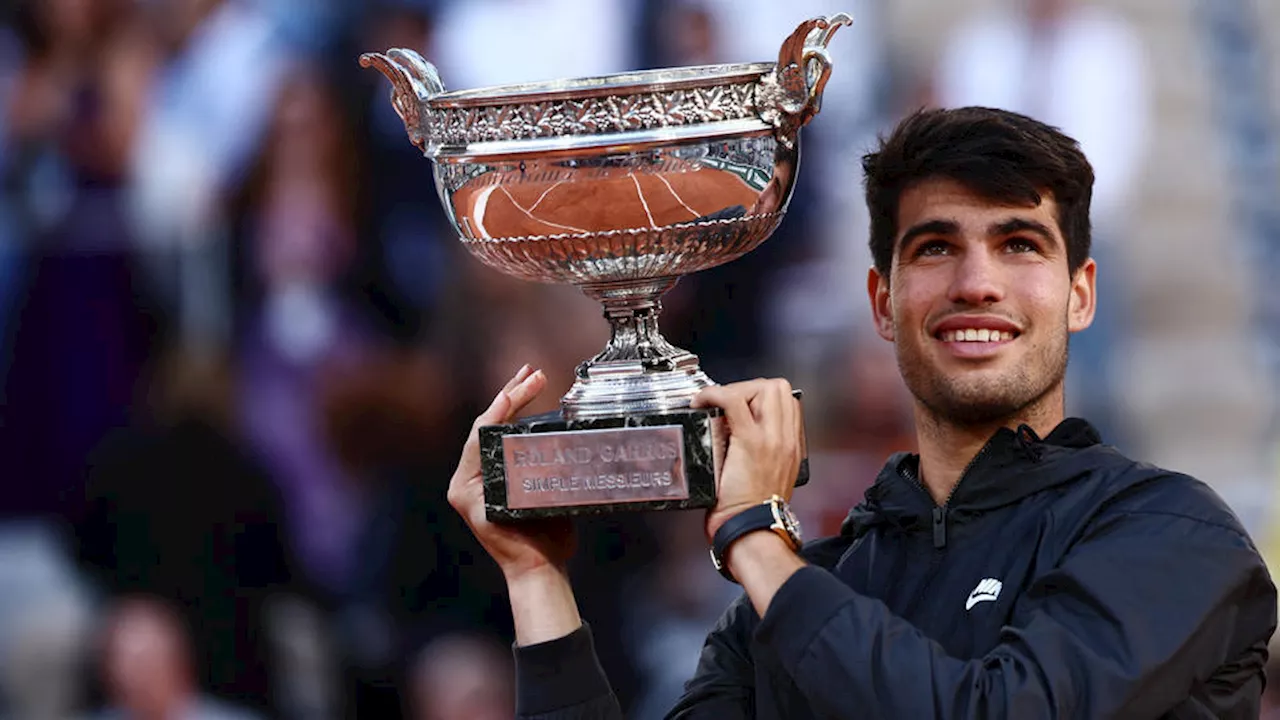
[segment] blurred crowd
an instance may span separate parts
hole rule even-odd
[[[795,495],[809,537],[835,532],[888,453],[913,447],[910,407],[890,348],[870,335],[862,287],[868,260],[856,157],[898,115],[921,104],[993,104],[1041,116],[1080,138],[1097,168],[1097,255],[1112,257],[1151,121],[1142,46],[1124,19],[1066,0],[1016,0],[955,30],[936,72],[904,66],[883,27],[888,1],[867,0],[11,0],[0,19],[0,718],[499,718],[512,716],[511,621],[500,577],[443,498],[470,420],[523,362],[546,368],[551,386],[532,413],[555,409],[576,364],[602,348],[607,330],[598,306],[571,288],[521,283],[477,263],[457,244],[433,190],[430,163],[409,143],[382,76],[355,63],[360,52],[410,46],[437,64],[449,88],[714,62],[772,60],[782,39],[804,18],[847,9],[856,19],[832,44],[835,68],[820,117],[806,131],[801,178],[786,221],[773,238],[739,261],[683,279],[664,301],[663,332],[721,382],[782,373],[804,388],[814,482]],[[573,573],[582,607],[629,718],[659,718],[691,673],[704,634],[737,590],[709,569],[699,513],[610,516],[582,521]],[[1105,271],[1101,322],[1073,343],[1072,405],[1121,445],[1127,430],[1115,411],[1107,364],[1128,323],[1123,288]]]

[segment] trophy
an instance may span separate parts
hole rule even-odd
[[[360,65],[377,68],[393,82],[392,102],[412,141],[432,162],[437,193],[463,245],[485,265],[527,281],[573,284],[601,304],[612,335],[603,351],[576,367],[575,382],[555,412],[479,429],[486,513],[493,520],[621,511],[712,508],[727,438],[720,410],[689,408],[694,394],[714,382],[699,368],[698,357],[665,341],[657,326],[661,298],[682,276],[740,258],[770,236],[785,216],[799,162],[799,130],[818,113],[832,64],[826,48],[834,33],[852,20],[842,13],[804,21],[782,44],[777,62],[684,67],[447,92],[436,68],[411,49],[362,54]],[[806,461],[797,484],[808,479]]]

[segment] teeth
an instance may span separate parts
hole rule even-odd
[[[1012,332],[986,329],[962,329],[964,330],[944,331],[939,337],[945,342],[997,342],[1010,341],[1014,338]]]

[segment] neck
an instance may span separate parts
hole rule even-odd
[[[914,410],[917,429],[921,481],[937,505],[945,504],[970,463],[995,432],[1004,427],[1015,429],[1022,424],[1028,424],[1041,438],[1050,433],[1065,417],[1063,389],[1060,384],[1037,401],[1008,417],[986,423],[966,424],[955,423],[934,413],[917,401]]]

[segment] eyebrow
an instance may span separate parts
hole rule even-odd
[[[1024,218],[1013,218],[1002,222],[991,225],[988,230],[989,235],[996,236],[1010,235],[1021,233],[1029,233],[1037,235],[1047,242],[1054,244],[1058,241],[1051,229],[1041,222]]]
[[[916,238],[923,235],[936,235],[945,236],[958,234],[960,229],[957,222],[946,220],[930,220],[911,227],[904,233],[898,242],[898,252],[904,249]]]

